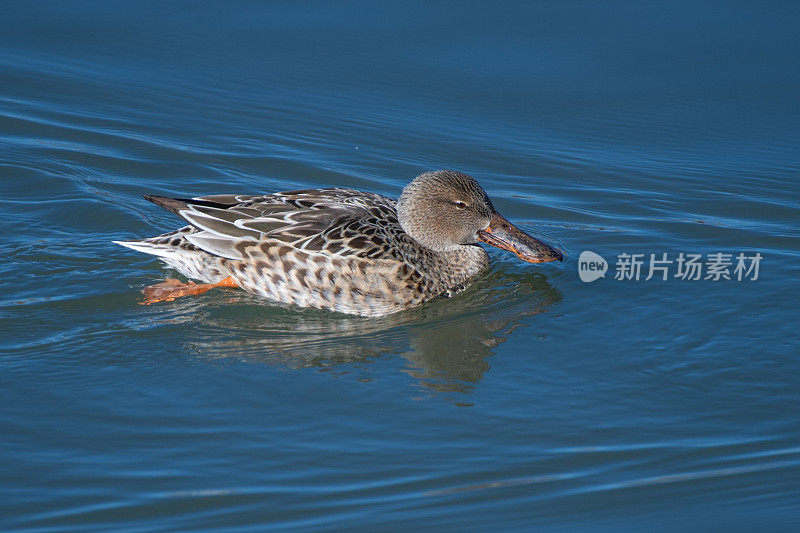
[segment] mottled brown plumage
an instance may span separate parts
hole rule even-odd
[[[456,291],[488,265],[488,255],[476,242],[486,241],[496,220],[501,220],[482,188],[470,176],[452,170],[423,173],[405,188],[398,202],[385,196],[344,188],[301,190],[257,196],[217,195],[184,200],[152,196],[146,198],[182,216],[190,225],[164,235],[136,241],[117,242],[124,246],[157,256],[189,278],[213,284],[230,277],[240,288],[276,301],[364,316],[381,316],[419,305],[429,299]],[[560,253],[511,226],[518,234],[495,235],[491,238],[512,240],[510,250],[529,262],[561,259]]]

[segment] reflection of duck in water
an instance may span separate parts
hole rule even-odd
[[[365,316],[382,316],[416,306],[433,298],[460,289],[489,264],[486,252],[476,244],[480,241],[512,252],[525,262],[561,261],[562,253],[523,232],[497,213],[485,192],[470,175],[446,170],[422,174],[406,186],[398,202],[380,195],[341,188],[293,191],[260,196],[220,195],[184,200],[150,196],[146,198],[182,216],[192,225],[154,238],[118,243],[157,256],[188,277],[207,282],[200,285],[173,280],[145,289],[149,303],[202,292],[216,286],[238,287],[277,301]]]
[[[398,354],[404,361],[404,371],[425,389],[440,391],[469,392],[490,368],[491,356],[521,326],[541,327],[542,322],[529,319],[534,315],[545,313],[562,299],[561,293],[538,273],[513,273],[495,269],[452,299],[435,301],[426,306],[367,321],[354,317],[327,313],[302,311],[274,306],[261,310],[248,295],[231,295],[230,301],[207,304],[204,313],[192,313],[192,321],[199,321],[187,343],[191,351],[212,359],[231,359],[298,369],[305,368],[327,369],[335,374],[347,374],[357,379],[381,380],[389,379],[381,369],[384,364],[395,368]]]

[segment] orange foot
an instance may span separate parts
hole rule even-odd
[[[171,301],[179,297],[190,295],[199,295],[215,287],[237,288],[238,286],[232,277],[227,277],[219,282],[212,284],[196,284],[192,282],[183,283],[176,279],[168,278],[161,283],[145,287],[143,291],[145,298],[140,304],[147,305],[164,301]]]

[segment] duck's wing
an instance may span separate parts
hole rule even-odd
[[[178,214],[196,230],[185,234],[186,241],[206,252],[231,259],[253,259],[255,255],[266,254],[273,246],[285,246],[310,253],[321,253],[329,256],[377,258],[399,258],[398,240],[406,238],[397,220],[394,200],[380,195],[342,188],[328,188],[291,191],[260,196],[218,195],[184,199],[149,196],[147,199]]]

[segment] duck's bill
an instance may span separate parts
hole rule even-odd
[[[495,214],[486,228],[477,232],[478,238],[485,243],[512,252],[524,261],[535,263],[564,260],[562,252],[531,236],[515,226],[499,214]]]

